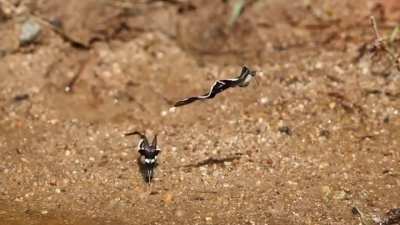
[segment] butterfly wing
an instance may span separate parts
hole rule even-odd
[[[234,78],[236,79],[219,80],[217,81],[213,84],[208,92],[202,95],[198,96],[190,97],[182,100],[175,103],[175,107],[181,106],[192,103],[193,102],[197,100],[204,99],[208,99],[213,98],[218,94],[227,89],[231,87],[237,86],[240,82],[238,78]]]
[[[234,87],[236,84],[236,80],[238,79],[232,79],[228,80],[220,80],[214,83],[215,84],[211,87],[210,92],[204,95],[203,96],[207,98],[213,98],[218,94],[231,87]]]
[[[174,104],[174,107],[177,107],[189,104],[199,99],[200,99],[200,98],[196,96],[197,97],[190,97],[179,101]]]

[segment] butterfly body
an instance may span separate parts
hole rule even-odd
[[[157,157],[160,152],[160,150],[157,146],[157,135],[155,135],[151,144],[150,145],[146,136],[139,132],[135,131],[136,132],[126,133],[125,136],[129,136],[134,135],[140,136],[140,140],[138,146],[138,151],[140,155],[140,161],[142,168],[146,171],[143,171],[147,181],[150,183],[152,178],[153,178],[153,173],[154,169],[157,165]]]

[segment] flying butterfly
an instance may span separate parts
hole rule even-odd
[[[157,157],[160,152],[160,150],[157,146],[157,135],[155,135],[150,145],[147,137],[143,134],[137,131],[133,131],[135,132],[126,133],[125,136],[129,136],[136,135],[140,137],[140,140],[138,144],[138,151],[140,155],[140,162],[142,167],[143,165],[144,175],[145,177],[147,182],[150,183],[153,177],[154,173],[154,169],[157,165]]]
[[[198,100],[202,100],[209,99],[213,98],[218,94],[229,88],[236,87],[244,87],[248,86],[252,78],[256,75],[256,71],[253,71],[248,68],[249,67],[243,66],[240,74],[238,77],[231,79],[218,80],[212,85],[208,93],[203,94],[203,95],[186,98],[175,103],[173,107],[177,107],[189,104]]]

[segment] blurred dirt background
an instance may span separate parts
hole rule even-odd
[[[202,0],[191,1],[179,0],[116,1],[106,0],[30,0],[0,0],[0,224],[8,225],[183,224],[264,224],[273,225],[310,224],[360,224],[359,218],[351,213],[355,206],[377,217],[392,208],[400,207],[400,73],[384,59],[373,60],[367,55],[358,57],[363,45],[373,43],[375,37],[368,17],[374,15],[382,35],[389,35],[400,20],[399,1],[245,0],[237,17],[232,14],[240,1]],[[231,89],[209,101],[195,103],[182,108],[170,109],[172,103],[184,97],[202,93],[217,79],[235,77],[243,64],[259,71],[258,80],[246,88]],[[158,133],[162,153],[152,186],[145,184],[138,170],[136,146],[138,139],[122,137],[124,132],[140,130],[150,135]],[[20,40],[24,26],[28,31],[26,40]]]

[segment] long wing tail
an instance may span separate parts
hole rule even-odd
[[[177,107],[189,104],[199,99],[200,99],[200,98],[196,96],[197,97],[190,97],[179,101],[174,104],[174,107]]]
[[[142,149],[150,145],[149,144],[149,143],[146,136],[140,132],[136,131],[133,132],[125,133],[124,136],[129,136],[136,135],[140,136],[141,141],[139,142],[139,146],[138,144],[139,149]]]
[[[124,136],[128,136],[137,135],[144,139],[145,137],[146,139],[145,134],[144,136],[141,132],[135,131],[133,132],[125,133]]]
[[[220,80],[215,82],[211,87],[209,91],[209,92],[199,96],[191,97],[184,99],[180,101],[176,102],[174,106],[177,107],[192,103],[193,102],[197,100],[204,99],[209,99],[213,98],[219,93],[227,89],[236,85],[237,79],[233,79],[235,80]]]

